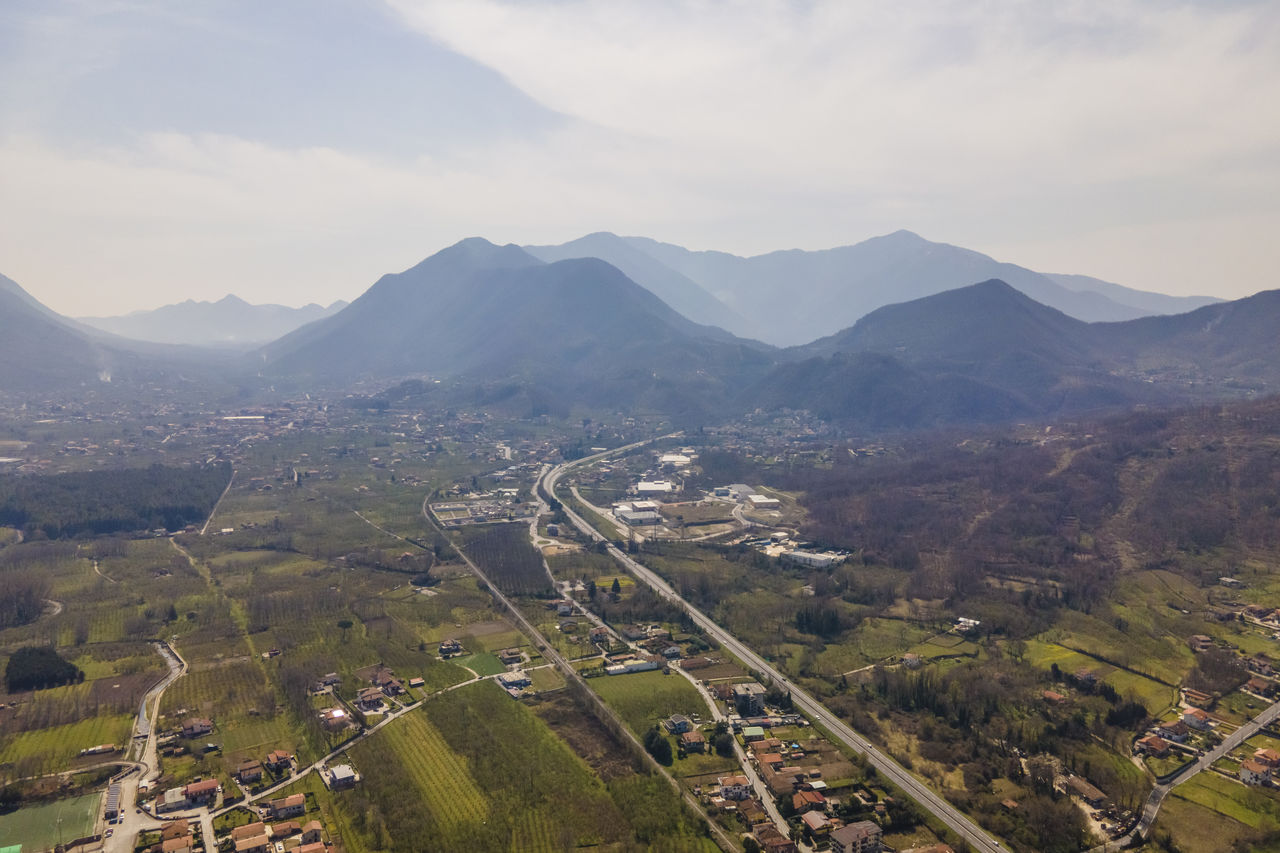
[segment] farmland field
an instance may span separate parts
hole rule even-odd
[[[4,739],[0,752],[0,764],[12,763],[21,766],[26,766],[25,762],[38,763],[40,773],[67,767],[71,760],[77,757],[80,750],[106,743],[127,747],[134,717],[126,715],[100,715],[74,723],[19,733]],[[120,757],[120,753],[104,756],[103,760]]]
[[[1280,804],[1275,795],[1261,789],[1247,787],[1237,781],[1224,778],[1212,772],[1199,773],[1191,780],[1173,789],[1173,796],[1199,805],[1244,824],[1256,828],[1265,821],[1273,825],[1280,814]]]
[[[436,697],[352,751],[356,767],[378,768],[366,774],[366,783],[338,801],[369,849],[513,849],[543,851],[622,840],[627,829],[599,779],[531,712],[488,681]],[[405,798],[404,791],[415,791],[419,796]]]
[[[1250,832],[1250,827],[1209,808],[1175,795],[1168,797],[1163,805],[1156,825],[1157,829],[1169,832],[1180,850],[1186,853],[1220,853],[1231,848],[1232,843]]]
[[[468,823],[484,820],[488,815],[488,804],[484,795],[469,772],[465,761],[454,752],[425,714],[420,711],[406,715],[402,720],[388,726],[377,750],[390,748],[404,767],[425,807],[448,833]],[[358,763],[363,766],[380,766],[372,757],[363,747],[356,750]]]

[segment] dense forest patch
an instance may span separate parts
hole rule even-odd
[[[197,467],[152,466],[145,468],[110,471],[74,472],[50,475],[0,477],[0,524],[20,528],[29,537],[64,538],[158,529],[173,531],[206,519],[231,478],[231,465],[224,463]]]
[[[7,690],[11,693],[22,691],[54,687],[83,680],[84,674],[81,670],[63,658],[53,648],[41,646],[19,648],[15,651],[6,665],[5,676]]]

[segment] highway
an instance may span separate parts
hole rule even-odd
[[[474,575],[483,583],[487,590],[509,613],[519,629],[535,641],[540,654],[562,671],[568,681],[580,687],[587,698],[592,700],[600,714],[612,721],[614,732],[629,741],[638,754],[644,756],[647,764],[663,776],[676,792],[682,795],[695,814],[704,815],[703,811],[695,796],[681,788],[677,780],[645,750],[641,742],[602,699],[586,685],[584,679],[528,619],[524,614],[487,576],[463,550],[460,546],[455,545],[455,550]],[[706,824],[722,850],[735,850],[735,846],[720,826],[706,816]],[[434,526],[428,507],[429,494],[422,504],[422,515],[429,525]]]
[[[686,602],[659,576],[611,544],[607,551],[638,579],[646,583],[660,596],[685,610],[693,621],[746,664],[790,693],[794,704],[816,723],[824,727],[838,739],[866,757],[869,763],[975,849],[989,853],[1001,853],[1007,849],[971,820],[847,725],[747,646],[699,610]],[[559,465],[544,474],[538,486],[548,496],[553,496],[559,478],[570,468],[637,446],[630,445],[614,451]],[[565,514],[578,529],[597,542],[605,539],[580,516],[565,505]]]

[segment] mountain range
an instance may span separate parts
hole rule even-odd
[[[1210,297],[1175,297],[1131,289],[1087,276],[1043,274],[960,247],[929,241],[911,232],[902,230],[853,245],[818,251],[785,250],[747,258],[717,251],[696,251],[642,237],[623,237],[599,232],[559,246],[531,246],[527,250],[545,260],[588,255],[606,260],[690,318],[780,346],[803,344],[847,327],[877,308],[990,279],[1001,279],[1037,301],[1084,321],[1122,321],[1148,315],[1185,312],[1218,301]]]
[[[0,282],[0,390],[30,390],[87,383],[106,375],[159,376],[198,368],[236,375],[241,386],[382,387],[398,398],[420,397],[445,404],[501,407],[513,413],[567,416],[593,410],[666,413],[685,425],[720,421],[755,409],[803,408],[852,428],[873,430],[1050,417],[1146,404],[1161,405],[1272,393],[1280,384],[1280,290],[1204,306],[1189,312],[1112,322],[1087,322],[1038,301],[1002,280],[992,279],[877,308],[843,329],[797,346],[781,348],[690,319],[611,264],[595,257],[555,259],[559,254],[471,238],[441,251],[402,273],[385,275],[352,303],[242,356],[127,341],[58,316],[6,279]],[[725,304],[710,290],[701,295],[671,275],[668,287],[682,289],[701,320]],[[652,274],[656,268],[633,255],[628,264]],[[615,246],[620,237],[590,241]],[[919,239],[891,234],[899,242]]]
[[[216,302],[188,300],[154,309],[138,311],[119,316],[79,318],[80,322],[100,330],[131,339],[150,342],[211,347],[237,347],[245,349],[270,342],[301,326],[338,312],[348,304],[340,300],[326,307],[313,303],[297,308],[273,304],[251,304],[234,295],[228,295]]]

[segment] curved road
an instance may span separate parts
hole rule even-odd
[[[635,576],[650,586],[658,595],[685,610],[693,621],[752,668],[765,675],[791,693],[793,703],[841,741],[864,755],[873,766],[977,850],[989,853],[1003,853],[1006,849],[970,819],[908,772],[890,757],[844,723],[821,704],[708,616],[682,599],[662,578],[610,544],[606,550]],[[570,468],[646,443],[639,443],[557,466],[542,477],[538,486],[546,495],[553,496],[559,478]],[[605,539],[565,504],[564,511],[576,527],[596,541]]]

